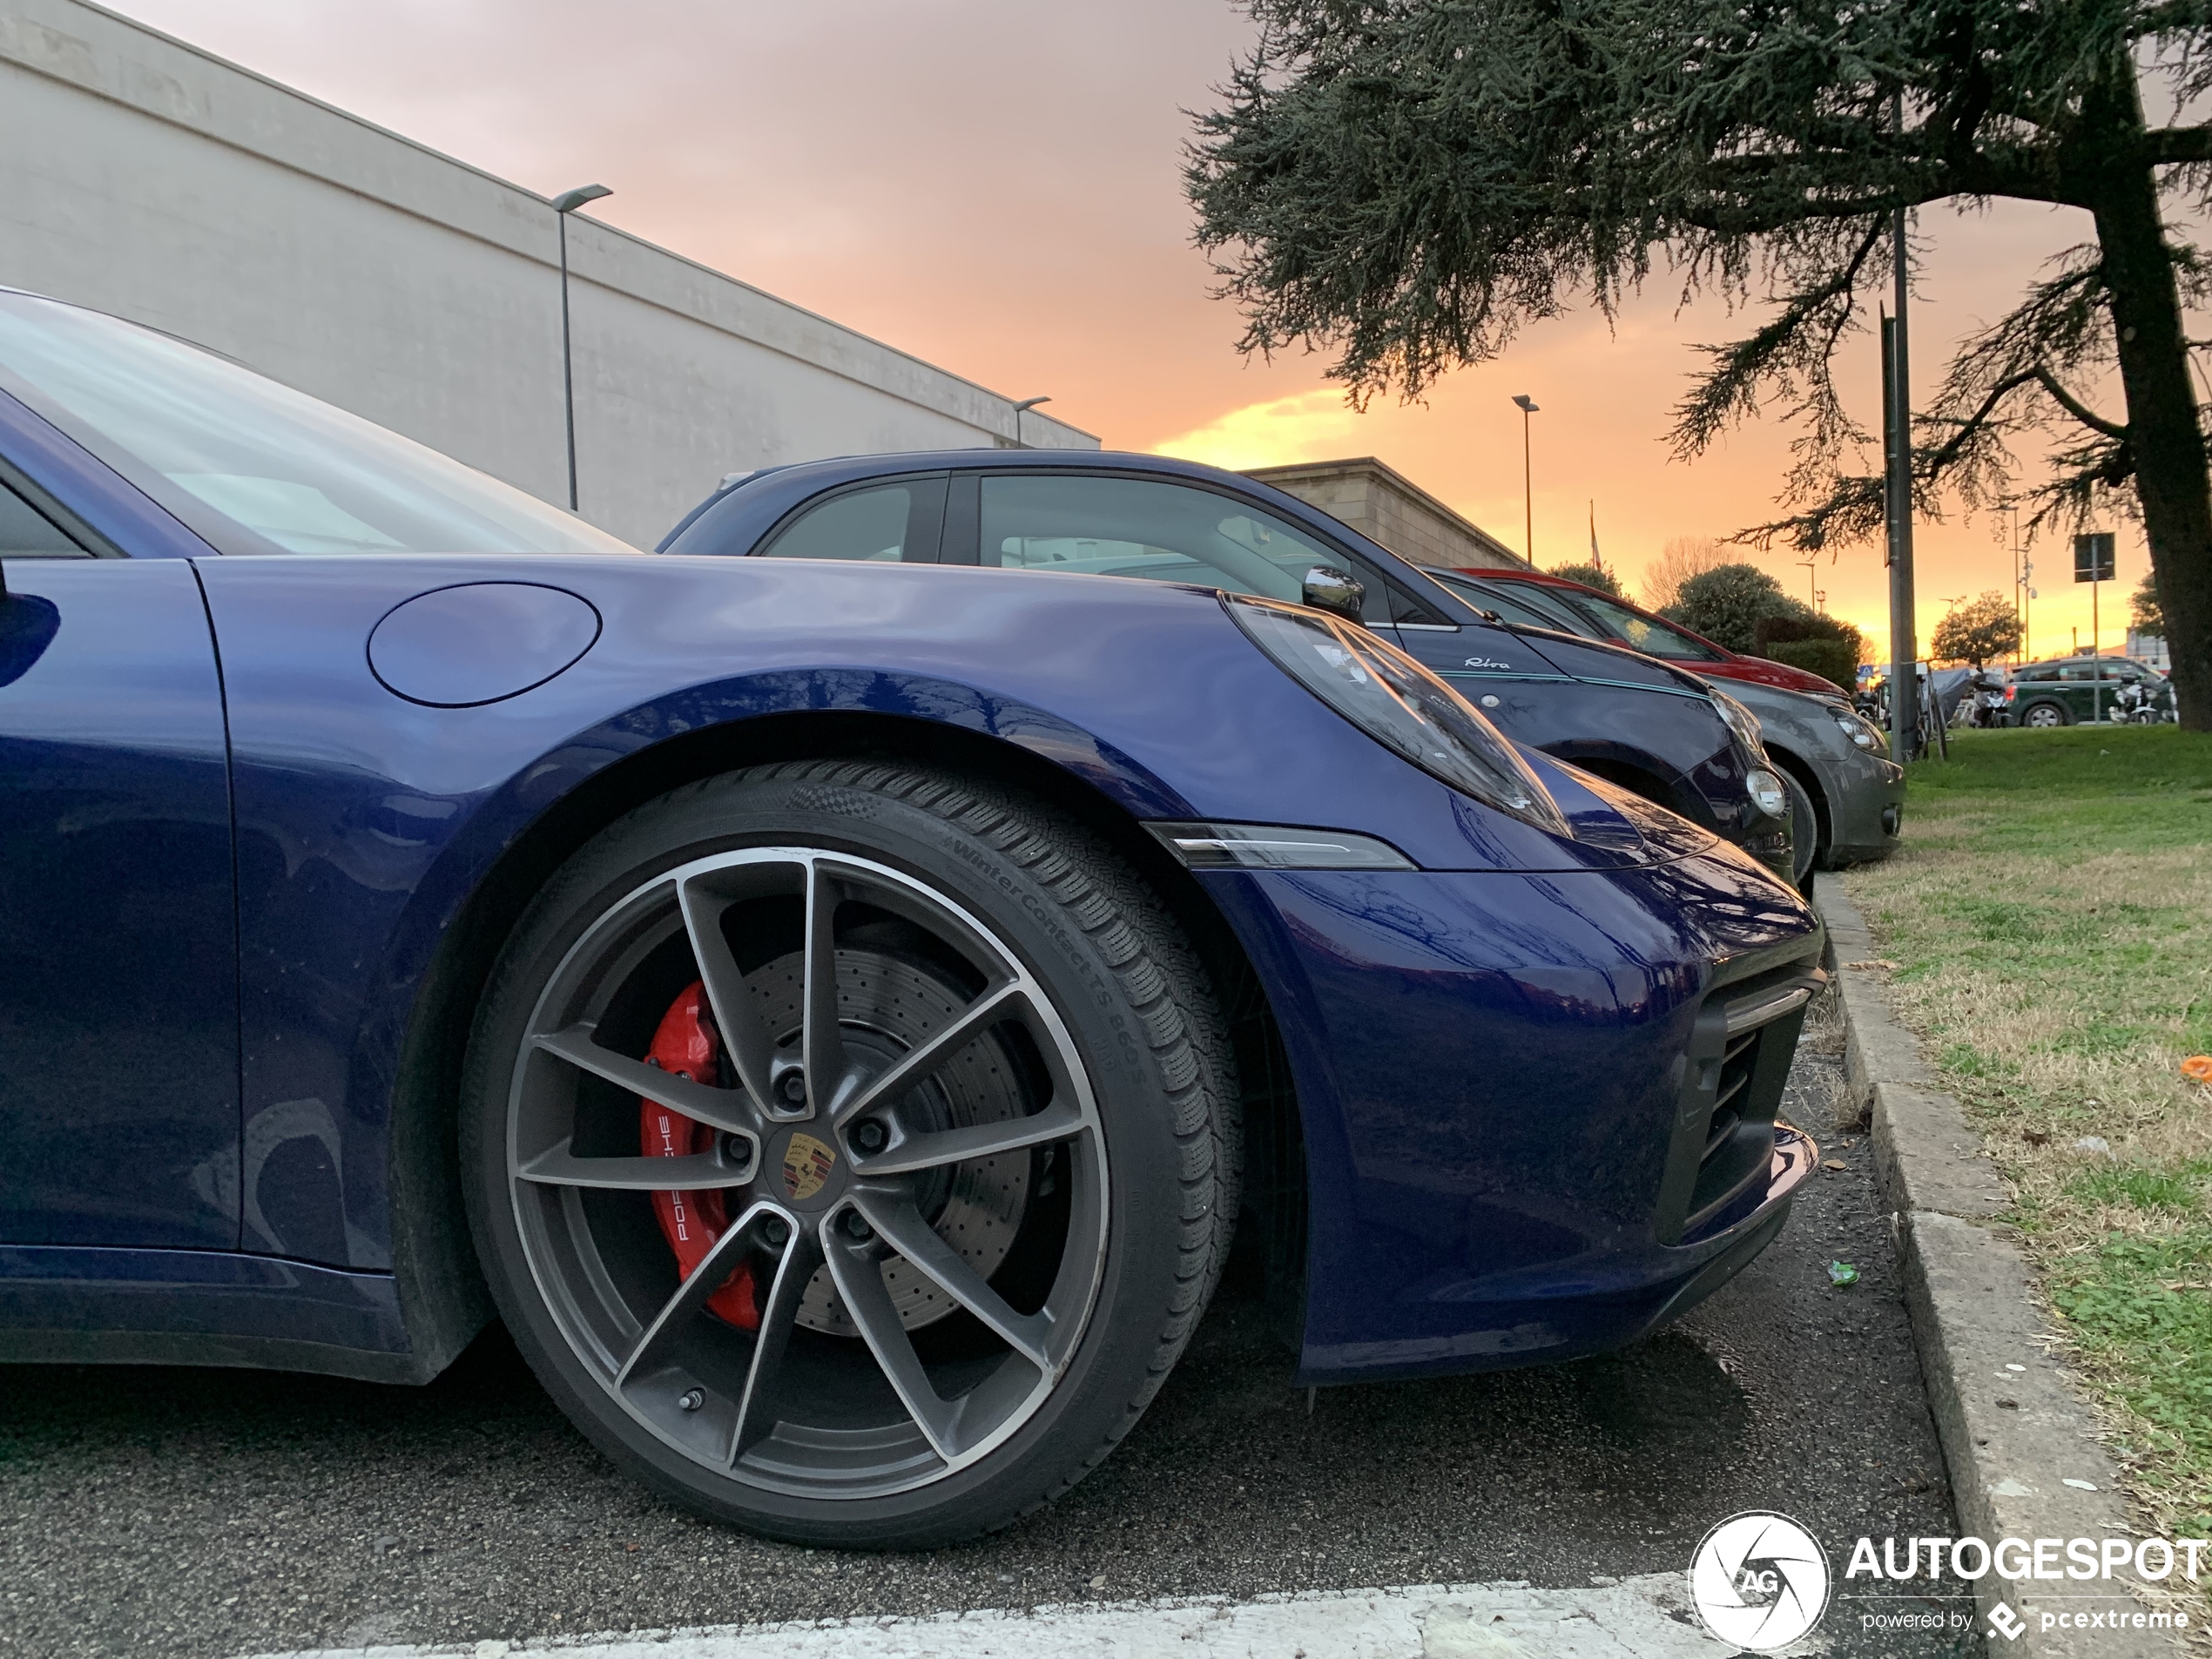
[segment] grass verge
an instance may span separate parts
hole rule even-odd
[[[2199,1537],[2212,1532],[2212,1091],[2180,1076],[2182,1056],[2212,1051],[2212,738],[2175,728],[2080,728],[1960,733],[1950,759],[1914,767],[1905,845],[1891,862],[1850,873],[1845,885],[1872,925],[1897,1008],[1973,1116],[2011,1188],[2022,1241],[2109,1423],[2129,1492],[2160,1530]]]

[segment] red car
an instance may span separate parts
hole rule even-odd
[[[1696,673],[1710,677],[1755,682],[1831,700],[1847,700],[1847,693],[1831,680],[1786,664],[1737,653],[1638,606],[1566,578],[1534,571],[1482,568],[1465,570],[1462,574],[1494,590],[1511,583],[1511,591],[1495,597],[1521,599],[1529,615],[1506,619],[1581,632],[1572,623],[1545,614],[1548,607],[1568,604],[1610,637],[1638,651],[1688,665]]]

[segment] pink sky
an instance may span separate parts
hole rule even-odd
[[[1634,579],[1670,536],[1728,533],[1773,516],[1789,434],[1774,421],[1745,427],[1694,466],[1671,462],[1661,438],[1695,361],[1687,347],[1742,326],[1710,301],[1678,314],[1662,282],[1611,329],[1587,311],[1528,330],[1502,361],[1459,372],[1420,407],[1383,402],[1354,415],[1310,356],[1249,363],[1233,350],[1239,319],[1209,292],[1177,179],[1188,109],[1204,105],[1251,28],[1224,0],[631,0],[621,5],[531,0],[122,0],[125,14],[546,194],[594,180],[615,190],[594,215],[1017,397],[1050,394],[1051,411],[1122,448],[1165,450],[1238,467],[1372,453],[1518,548],[1523,537],[1521,420],[1512,393],[1535,398],[1534,536],[1540,564],[1586,556],[1592,502],[1604,556]],[[1913,315],[1917,385],[1931,386],[1952,339],[2002,310],[2045,257],[2088,233],[2081,217],[2013,206],[1976,216],[1923,215],[1930,251]],[[1921,644],[1952,598],[2011,585],[2011,556],[1990,522],[1919,527]],[[1829,607],[1886,644],[1886,596],[1879,550],[1864,549],[1809,572],[1779,552],[1757,561],[1799,595],[1818,583]],[[2032,624],[2038,654],[2088,643],[2090,601],[2056,543],[2042,547]],[[2121,580],[2103,593],[2104,648],[2121,645],[2128,592],[2146,566],[2139,532],[2118,521]],[[1859,345],[1855,407],[1873,419],[1877,361],[1871,339]]]

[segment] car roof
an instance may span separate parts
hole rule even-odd
[[[1589,588],[1588,584],[1540,570],[1514,567],[1451,567],[1463,573],[1558,587],[1581,588],[1592,591],[1602,591]]]
[[[1202,484],[1227,485],[1262,499],[1271,508],[1308,525],[1341,536],[1349,532],[1365,550],[1371,538],[1263,481],[1179,457],[1127,451],[1022,448],[970,447],[956,448],[853,454],[776,465],[727,475],[711,494],[685,514],[656,547],[663,552],[701,516],[730,496],[772,485],[779,496],[807,496],[844,482],[907,474],[954,470],[1015,470],[1114,472],[1170,477]]]

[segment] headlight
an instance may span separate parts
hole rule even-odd
[[[1885,736],[1878,729],[1854,711],[1831,706],[1830,711],[1836,724],[1857,747],[1870,752],[1883,752],[1886,746]]]
[[[1750,770],[1746,775],[1747,792],[1754,806],[1767,818],[1780,818],[1784,816],[1789,801],[1784,784],[1774,772],[1762,767]]]
[[[1751,756],[1759,760],[1765,759],[1761,729],[1756,717],[1740,702],[1716,689],[1710,693],[1714,705],[1734,734]]]
[[[1527,763],[1484,718],[1431,671],[1366,631],[1310,609],[1225,594],[1223,603],[1250,638],[1289,674],[1367,735],[1455,789],[1556,835],[1572,834],[1565,819]]]

